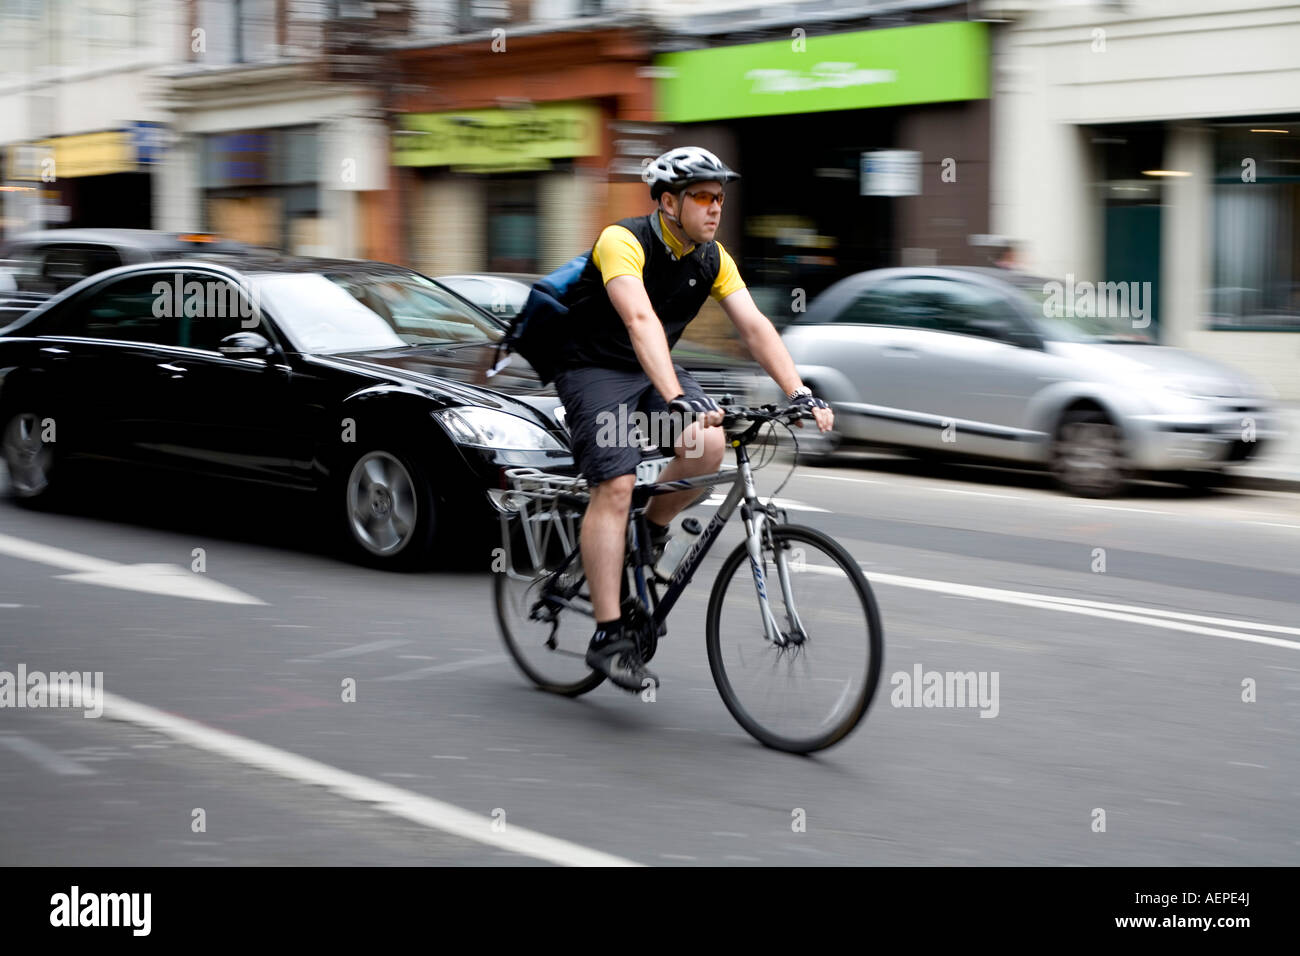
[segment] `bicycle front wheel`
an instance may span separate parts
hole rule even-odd
[[[866,713],[878,683],[883,657],[883,630],[872,590],[857,563],[837,542],[815,529],[792,525],[773,525],[763,541],[761,571],[770,609],[785,645],[775,644],[766,637],[751,561],[744,542],[728,556],[715,583],[709,602],[706,633],[708,656],[714,679],[727,708],[746,731],[765,745],[785,752],[806,753],[830,747],[850,733]],[[778,556],[786,571],[778,570]]]

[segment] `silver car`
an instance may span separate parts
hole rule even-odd
[[[1228,463],[1250,459],[1279,434],[1273,390],[1224,365],[1194,353],[1153,344],[1132,320],[1090,317],[1048,317],[1046,283],[1030,276],[994,269],[958,268],[898,268],[861,273],[830,286],[782,335],[805,381],[836,410],[836,431],[828,437],[800,436],[815,458],[825,459],[846,444],[863,443],[916,451],[1044,465],[1052,470],[1065,491],[1094,498],[1115,494],[1130,475],[1160,473],[1197,486],[1215,482]]]

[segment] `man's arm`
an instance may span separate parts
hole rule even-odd
[[[772,323],[758,309],[747,289],[743,288],[721,299],[721,306],[739,333],[748,350],[754,358],[781,388],[784,394],[788,395],[803,384],[793,360]]]
[[[721,298],[720,305],[739,333],[751,355],[776,382],[787,396],[803,385],[793,360],[775,328],[756,306],[747,288],[742,288]],[[830,409],[814,408],[814,416],[821,431],[828,431],[833,425],[833,415]]]
[[[653,385],[667,403],[683,393],[675,372],[664,328],[655,313],[642,280],[632,275],[620,275],[609,280],[605,287],[611,302],[627,327],[631,341],[638,359]]]

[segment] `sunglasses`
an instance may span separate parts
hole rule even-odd
[[[681,195],[691,198],[698,206],[708,208],[715,200],[720,207],[724,204],[725,193],[720,191],[715,193],[704,190],[698,191],[684,191]]]

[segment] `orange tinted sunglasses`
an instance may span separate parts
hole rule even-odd
[[[716,201],[720,207],[724,204],[725,192],[714,193],[704,190],[698,191],[684,191],[683,195],[689,197],[698,205],[706,208]]]

